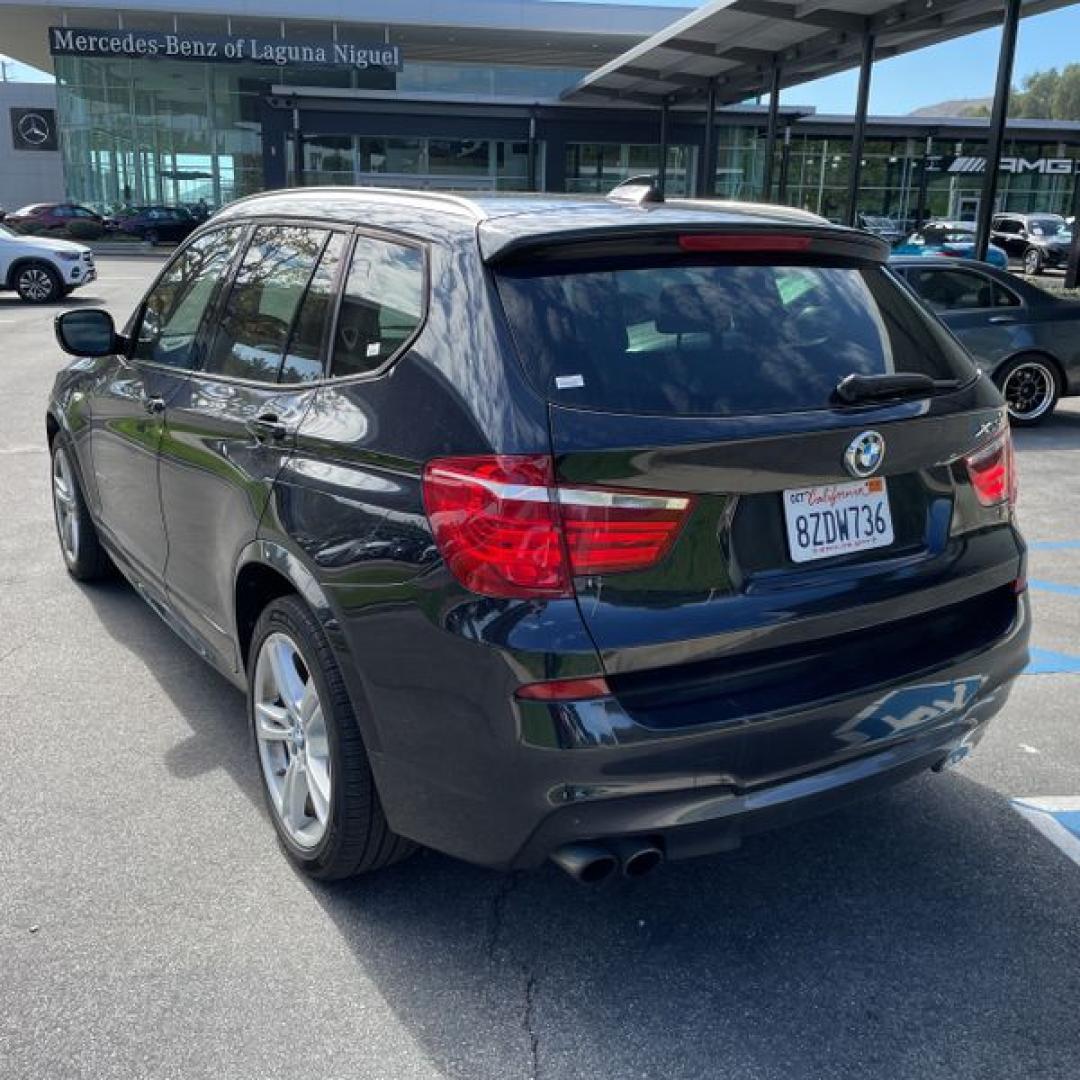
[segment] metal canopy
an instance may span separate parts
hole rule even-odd
[[[593,72],[562,94],[563,99],[617,100],[653,105],[703,101],[714,84],[718,104],[732,104],[769,91],[775,65],[780,67],[780,87],[793,86],[860,65],[865,34],[873,35],[875,62],[1002,23],[1002,0],[802,0],[794,3],[775,0],[713,0]],[[1068,6],[1077,0],[1022,0],[1023,17]]]

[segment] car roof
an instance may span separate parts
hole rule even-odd
[[[709,226],[729,228],[790,225],[865,237],[863,232],[833,225],[817,215],[795,208],[718,200],[673,199],[663,202],[635,202],[597,196],[496,194],[467,195],[402,189],[329,187],[294,189],[257,194],[230,204],[214,215],[213,222],[259,216],[314,217],[399,229],[426,238],[456,234],[478,235],[484,257],[490,259],[511,248],[546,238],[567,238],[610,231],[630,231]]]

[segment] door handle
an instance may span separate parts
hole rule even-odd
[[[289,430],[286,424],[279,419],[276,414],[266,412],[246,421],[246,428],[260,441],[283,441],[289,434]]]
[[[1016,322],[1015,317],[1007,315],[997,315],[989,317],[988,322],[992,324],[1007,324]]]
[[[165,412],[165,399],[159,396],[152,396],[150,397],[143,397],[143,406],[146,412],[155,415]]]

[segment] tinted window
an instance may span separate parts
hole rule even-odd
[[[226,302],[206,367],[209,372],[265,382],[276,382],[287,342],[299,308],[328,236],[328,232],[299,227],[263,226],[255,229]]]
[[[984,275],[961,269],[912,268],[907,273],[907,279],[927,304],[935,310],[946,311],[1018,306],[1019,300],[1014,294]]]
[[[147,298],[136,339],[133,355],[136,359],[182,368],[195,367],[194,342],[203,316],[240,237],[241,229],[234,227],[204,234],[177,255]]]
[[[961,349],[880,266],[853,267],[686,264],[555,272],[524,267],[499,274],[499,287],[521,357],[536,386],[555,403],[612,410],[670,414],[730,414],[783,412],[826,407],[839,380],[850,373],[923,372],[936,378],[967,377],[973,372]]]
[[[306,382],[323,377],[326,337],[333,310],[334,286],[347,243],[346,237],[341,234],[332,234],[304,296],[286,351],[279,381],[286,383]]]
[[[1019,234],[1023,228],[1022,222],[1012,219],[1001,219],[996,223],[995,228],[1000,232],[1008,234]]]
[[[336,377],[372,372],[393,356],[412,335],[423,318],[424,278],[422,252],[416,248],[361,236],[357,239],[349,269],[336,328],[332,372]]]
[[[1029,223],[1029,230],[1033,236],[1051,237],[1068,230],[1064,219],[1059,217],[1032,218]]]

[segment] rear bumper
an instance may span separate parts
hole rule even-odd
[[[429,768],[395,755],[371,755],[391,826],[411,838],[469,861],[502,868],[534,868],[564,843],[646,835],[662,844],[668,858],[677,859],[735,847],[745,835],[811,816],[962,756],[980,739],[987,721],[1005,704],[1012,682],[1028,663],[1029,609],[1026,596],[1020,596],[1013,625],[987,648],[895,682],[778,713],[678,730],[643,728],[612,697],[578,705],[530,704],[519,709],[517,736],[511,740],[482,737],[489,723],[477,722],[474,743],[445,742]],[[539,745],[544,716],[549,715],[549,729],[578,727],[589,734],[591,746]],[[843,672],[836,673],[842,693]]]

